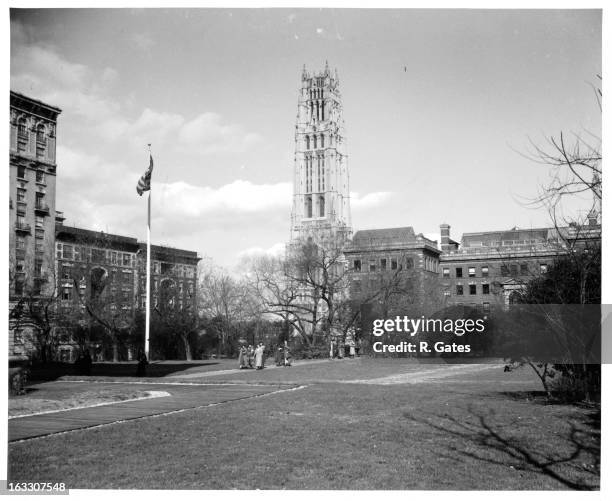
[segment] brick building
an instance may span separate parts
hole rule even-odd
[[[56,267],[59,280],[59,305],[65,317],[80,309],[79,322],[86,323],[92,321],[86,314],[86,304],[102,296],[102,307],[98,310],[103,319],[111,321],[120,328],[129,329],[133,322],[136,312],[146,307],[146,245],[135,238],[71,227],[58,224],[56,236]],[[197,265],[200,259],[196,252],[152,245],[151,276],[152,309],[161,301],[169,302],[179,307],[196,309],[196,290]],[[60,353],[63,360],[75,359],[75,343],[66,337]],[[122,358],[132,359],[136,351],[131,346],[126,346]],[[97,354],[100,359],[109,347],[97,346]]]
[[[513,302],[513,293],[523,288],[526,283],[545,272],[559,256],[601,240],[601,226],[592,218],[586,226],[573,225],[557,228],[520,229],[516,227],[505,231],[494,231],[463,234],[460,243],[450,240],[450,226],[446,224],[440,226],[441,231],[440,280],[440,290],[443,297],[445,306],[456,305],[471,306],[481,310],[487,315],[493,307],[506,307]]]
[[[9,308],[10,314],[9,337],[9,356],[21,356],[32,350],[32,334],[36,326],[21,315],[17,320],[15,307],[42,296],[52,294],[56,286],[53,280],[55,231],[56,168],[56,126],[60,109],[12,91],[10,95],[10,131],[9,176],[10,197],[9,212]]]
[[[350,297],[356,301],[373,303],[383,310],[382,314],[387,315],[403,313],[428,311],[436,308],[438,304],[438,279],[440,252],[436,242],[414,232],[413,227],[361,230],[356,232],[350,244],[344,250],[350,272]]]

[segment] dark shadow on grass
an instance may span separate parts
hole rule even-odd
[[[77,365],[70,363],[54,362],[45,364],[35,365],[32,366],[29,379],[32,382],[38,382],[55,380],[63,376],[80,376]],[[219,365],[219,361],[206,361],[186,363],[178,361],[174,362],[169,361],[160,363],[153,362],[147,365],[146,376],[156,378],[183,371],[190,369]],[[132,377],[136,376],[137,368],[137,361],[132,362],[127,362],[113,363],[109,362],[92,364],[91,376],[102,377]]]
[[[557,394],[553,391],[552,398],[547,395],[545,391],[507,391],[496,393],[496,395],[502,395],[505,397],[515,401],[528,401],[544,405],[557,405],[566,406],[571,405],[579,408],[590,409],[598,409],[600,404],[582,401],[568,401],[565,399],[563,394]]]
[[[492,464],[544,475],[557,481],[567,488],[578,490],[595,490],[599,488],[600,468],[600,442],[601,418],[600,411],[590,412],[578,419],[568,420],[569,430],[565,432],[551,432],[551,437],[564,441],[564,448],[539,449],[537,442],[528,436],[522,437],[511,436],[521,428],[518,422],[500,425],[493,424],[495,413],[491,410],[488,416],[473,410],[470,405],[467,410],[468,414],[467,419],[459,419],[453,416],[431,414],[421,418],[409,413],[404,413],[404,417],[416,423],[426,425],[443,438],[443,442],[450,453],[440,455],[454,461],[461,461],[461,457],[474,459]],[[572,480],[566,472],[567,468],[578,469],[585,478],[578,480]],[[458,439],[461,443],[457,446],[448,438]]]

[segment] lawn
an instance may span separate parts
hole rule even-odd
[[[363,359],[258,371],[243,371],[223,378],[267,382],[283,379],[308,384],[304,389],[162,416],[17,443],[9,444],[9,481],[65,482],[69,488],[240,489],[570,489],[599,488],[599,412],[597,408],[546,404],[538,394],[537,380],[526,370],[506,374],[496,367],[412,384],[359,384],[345,382],[400,374],[417,375],[424,367],[401,360]]]
[[[13,396],[9,397],[8,406],[9,416],[18,416],[51,411],[116,402],[148,396],[148,388],[125,387],[116,385],[105,387],[96,386],[95,388],[87,387],[81,387],[77,384],[58,384],[44,383],[29,386],[26,395]]]

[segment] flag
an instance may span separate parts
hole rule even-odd
[[[136,188],[137,192],[141,197],[145,191],[149,191],[151,188],[151,176],[153,168],[153,159],[150,153],[150,164],[147,170],[139,180]]]

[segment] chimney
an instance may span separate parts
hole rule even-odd
[[[440,225],[441,245],[441,250],[444,254],[450,251],[450,225],[444,223]]]

